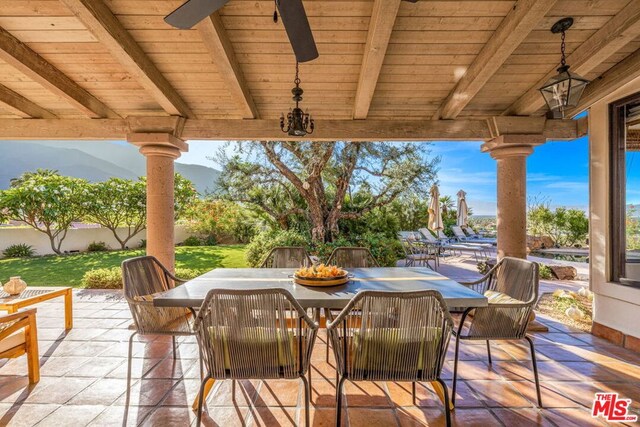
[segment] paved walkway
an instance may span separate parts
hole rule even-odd
[[[545,409],[537,409],[528,352],[522,343],[508,342],[493,345],[493,367],[487,364],[484,344],[463,344],[461,348],[461,380],[454,420],[457,425],[523,425],[602,425],[588,414],[594,393],[600,391],[616,391],[633,400],[634,411],[640,409],[640,356],[584,333],[579,333],[551,320],[541,318],[551,328],[549,333],[535,335],[538,351]],[[52,301],[38,305],[38,320],[42,379],[36,386],[28,388],[25,357],[0,363],[0,426],[121,426],[124,409],[127,341],[131,322],[127,306],[118,292],[81,291],[75,293],[75,328],[66,335],[63,331],[63,308],[61,302]],[[167,426],[192,425],[195,417],[188,407],[198,388],[197,347],[193,339],[181,339],[178,360],[172,360],[170,340],[165,337],[149,337],[135,345],[130,425]],[[207,426],[271,426],[300,424],[303,419],[302,389],[299,381],[243,381],[233,398],[229,380],[217,383],[208,402]],[[418,387],[419,403],[412,406],[409,383],[384,382],[380,383],[347,383],[347,426],[445,425],[441,405],[428,385]],[[328,363],[324,360],[326,336],[322,332],[313,356],[313,387],[312,426],[332,426],[335,412],[335,375],[333,359]],[[443,376],[451,384],[453,342]]]

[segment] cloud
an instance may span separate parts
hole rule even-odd
[[[582,192],[588,195],[589,187],[589,183],[582,181],[558,181],[560,182],[555,182],[545,185],[545,188],[552,189],[564,190],[574,192]]]

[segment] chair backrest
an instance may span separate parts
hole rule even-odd
[[[469,325],[467,335],[478,338],[497,339],[519,339],[525,336],[531,312],[538,299],[539,285],[539,268],[537,263],[517,258],[505,257],[489,272],[488,277],[489,282],[487,288],[492,294],[484,293],[491,296],[489,306],[476,309]]]
[[[537,303],[539,287],[539,278],[538,273],[539,267],[537,263],[517,258],[509,257],[505,257],[495,265],[492,280],[489,289],[505,294],[515,299],[533,304]]]
[[[254,379],[296,378],[304,375],[308,368],[318,326],[308,316],[305,311],[289,292],[283,289],[274,288],[257,290],[230,290],[218,289],[209,291],[196,318],[195,327],[203,361],[210,375],[214,378]]]
[[[437,239],[431,232],[428,228],[420,228],[419,231],[422,236],[424,236],[425,239],[431,243],[438,243],[438,241]]]
[[[262,263],[260,268],[291,268],[308,267],[312,265],[311,260],[305,248],[303,247],[276,247],[271,250]]]
[[[139,333],[165,333],[171,330],[177,332],[189,333],[191,330],[187,310],[183,308],[161,308],[153,306],[153,295],[174,288],[175,282],[168,270],[153,256],[143,256],[125,260],[122,264],[123,290],[131,311],[133,319]]]
[[[337,265],[343,268],[360,268],[379,267],[379,264],[368,249],[363,247],[339,247],[334,249],[326,263],[332,265]]]
[[[352,380],[423,381],[430,381],[439,378],[446,354],[453,326],[453,322],[446,305],[439,292],[432,290],[412,292],[400,292],[366,291],[358,293],[348,305],[327,327],[334,349],[339,372]]]
[[[461,239],[467,239],[469,236],[466,235],[463,230],[460,226],[452,226],[451,228],[456,238]]]

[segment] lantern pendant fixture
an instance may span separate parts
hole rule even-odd
[[[283,113],[280,118],[280,124],[281,130],[291,136],[302,137],[308,134],[312,134],[314,130],[314,120],[308,112],[304,112],[299,106],[300,101],[302,101],[303,90],[300,86],[299,71],[299,65],[296,61],[295,87],[290,91],[293,95],[292,99],[295,101],[295,107],[289,111],[286,117],[287,122],[285,126],[285,117]]]
[[[569,71],[570,66],[566,64],[565,47],[565,32],[573,25],[573,18],[568,17],[560,20],[552,26],[551,32],[555,34],[561,33],[561,66],[557,68],[558,74],[552,77],[539,89],[547,104],[552,115],[556,116],[558,111],[563,119],[565,111],[571,108],[576,107],[589,80]]]

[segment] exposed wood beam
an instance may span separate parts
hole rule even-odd
[[[608,58],[640,35],[640,1],[632,1],[616,15],[608,21],[596,32],[569,55],[566,62],[571,66],[571,71],[581,75],[585,75],[593,70]],[[539,81],[505,111],[504,115],[530,115],[535,113],[546,105],[538,89],[550,78],[558,72],[554,68],[548,72],[546,76]]]
[[[557,0],[519,0],[514,7],[502,21],[492,36],[483,48],[436,113],[433,119],[455,119],[460,113],[498,70],[553,6]]]
[[[355,101],[353,118],[357,119],[366,119],[369,110],[386,53],[388,45],[400,5],[401,0],[375,0],[369,25],[367,38],[358,83]]]
[[[54,114],[34,103],[18,93],[3,85],[0,85],[0,104],[16,115],[23,118],[35,118],[52,119],[57,117]]]
[[[472,140],[485,141],[500,135],[517,134],[541,135],[550,140],[570,140],[578,137],[578,120],[548,120],[542,117],[508,117],[500,116],[490,120],[396,121],[386,120],[317,120],[313,139],[320,141],[344,140],[349,141],[380,141]],[[0,119],[0,139],[83,139],[87,140],[114,139],[125,139],[127,134],[138,132],[174,132],[177,124],[173,117],[132,117],[127,119],[97,120],[73,119]],[[184,140],[208,139],[213,140],[301,140],[283,134],[280,130],[278,120],[226,120],[218,119],[202,120],[186,119],[180,138]]]
[[[203,41],[210,53],[221,77],[226,84],[228,90],[242,112],[242,117],[248,119],[254,119],[259,117],[258,111],[245,80],[243,73],[234,51],[232,44],[228,38],[221,19],[217,12],[200,22],[197,26]]]
[[[134,39],[102,0],[62,0],[91,33],[95,36],[126,69],[131,72],[167,113],[192,118],[196,117],[188,105],[171,85]]]
[[[614,91],[635,79],[640,77],[640,48],[633,53],[600,76],[600,77],[592,82],[586,87],[577,107],[565,113],[567,117],[573,117],[609,95]]]
[[[64,98],[90,118],[116,118],[120,116],[84,89],[26,45],[2,28],[0,28],[0,58],[33,80],[39,83],[54,93]]]

